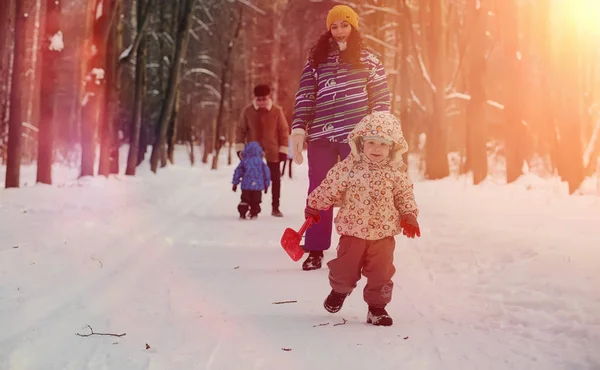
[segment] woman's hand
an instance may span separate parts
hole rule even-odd
[[[292,134],[292,151],[294,162],[299,165],[303,163],[303,157],[302,153],[304,145],[305,137],[305,135],[301,133],[294,133],[296,134]]]

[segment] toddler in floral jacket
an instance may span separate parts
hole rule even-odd
[[[325,310],[334,313],[340,310],[346,297],[350,294],[363,274],[367,279],[363,296],[368,306],[367,323],[388,327],[394,323],[384,307],[391,301],[393,284],[391,279],[395,272],[393,257],[395,246],[395,236],[401,232],[410,239],[421,235],[417,220],[418,210],[414,197],[413,185],[406,172],[401,156],[409,149],[396,116],[386,112],[373,112],[362,119],[348,136],[351,154],[332,168],[323,182],[308,195],[305,217],[313,217],[315,222],[320,221],[319,210],[325,210],[335,204],[341,205],[334,221],[337,232],[341,235],[337,251],[337,257],[329,262],[329,279],[332,290],[324,303]]]

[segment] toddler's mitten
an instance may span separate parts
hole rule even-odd
[[[415,216],[411,214],[405,214],[401,216],[400,225],[403,230],[403,234],[409,238],[420,237],[420,229],[419,224]]]
[[[314,223],[319,223],[321,219],[320,212],[320,211],[315,209],[308,206],[305,208],[304,215],[305,213],[305,218],[313,218]]]

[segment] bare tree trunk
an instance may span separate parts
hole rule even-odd
[[[29,60],[30,64],[27,67],[26,79],[29,85],[24,97],[26,100],[26,114],[23,121],[29,123],[24,128],[23,137],[27,139],[22,144],[22,160],[25,159],[29,163],[33,162],[36,155],[37,147],[36,132],[40,117],[40,102],[41,88],[39,75],[40,77],[43,65],[39,62],[40,56],[40,32],[44,22],[42,14],[42,0],[32,0],[29,9],[28,20],[29,24],[26,26],[28,30],[33,30],[32,34],[26,37],[28,44],[31,39],[31,47],[28,47],[28,51],[31,55]],[[34,130],[30,127],[36,127]]]
[[[174,53],[174,47],[171,49],[165,42],[166,36],[171,34],[173,38],[177,38],[177,29],[178,25],[180,0],[174,0],[171,4],[171,24],[169,24],[167,16],[168,11],[167,10],[168,3],[160,0],[160,15],[159,32],[161,36],[159,39],[159,52],[160,56],[159,67],[159,79],[160,95],[163,101],[166,94],[167,86],[167,81],[169,66],[168,62],[173,63]],[[161,168],[166,166],[167,162],[163,147],[161,150]],[[155,128],[155,132],[158,132],[158,128]],[[178,97],[176,95],[175,100],[177,101]]]
[[[132,118],[130,134],[130,142],[126,170],[125,174],[131,176],[135,176],[139,151],[140,139],[140,135],[142,124],[143,109],[146,89],[146,38],[144,34],[144,30],[142,16],[142,9],[144,5],[144,0],[138,0],[137,8],[138,20],[138,26],[136,38],[140,40],[138,43],[138,49],[136,53],[135,86],[134,99],[134,110]]]
[[[72,92],[71,96],[74,101],[69,108],[69,114],[64,131],[56,137],[61,144],[61,148],[65,154],[75,148],[81,141],[81,131],[82,106],[84,87],[84,83],[87,72],[87,54],[86,49],[88,47],[88,42],[91,26],[92,18],[88,15],[78,28],[81,34],[77,42],[77,49],[74,53],[75,58],[82,62],[74,64],[73,75],[69,80],[69,88]],[[82,17],[88,12],[93,11],[90,1],[77,16]]]
[[[192,95],[187,93],[185,102],[181,102],[180,109],[181,114],[178,114],[178,119],[180,120],[177,125],[179,131],[177,134],[177,141],[180,141],[184,144],[192,167],[195,162],[194,143],[193,120],[194,114],[192,104],[191,105]]]
[[[0,164],[4,164],[6,159],[6,149],[5,145],[6,139],[6,131],[8,123],[11,77],[12,53],[12,45],[11,32],[13,25],[14,11],[15,9],[13,0],[0,1],[0,25],[5,25],[0,28]]]
[[[555,139],[555,106],[551,92],[554,88],[553,83],[554,72],[552,63],[553,57],[551,47],[550,26],[550,3],[546,2],[541,2],[536,7],[536,13],[538,21],[535,26],[537,32],[536,43],[539,47],[541,51],[540,59],[548,61],[541,66],[539,87],[541,103],[536,111],[540,129],[538,133],[541,145],[538,148],[541,155],[549,158],[551,168],[553,173],[555,171],[557,162],[555,161],[553,149],[553,143]]]
[[[24,65],[26,53],[25,36],[26,31],[25,28],[26,23],[25,4],[21,1],[15,1],[14,59],[13,72],[11,84],[10,105],[9,131],[7,147],[7,163],[5,183],[5,188],[20,187],[20,169],[22,145],[22,93],[23,85],[22,76],[24,72]]]
[[[151,139],[151,135],[150,132],[153,127],[142,122],[140,132],[138,151],[137,158],[137,167],[144,161],[147,150],[147,146]]]
[[[506,80],[505,107],[505,145],[506,167],[506,177],[507,183],[511,183],[517,180],[522,174],[522,168],[525,160],[524,147],[523,143],[524,141],[525,131],[522,122],[522,115],[520,104],[522,99],[520,87],[520,82],[522,74],[522,56],[519,50],[518,19],[518,7],[515,0],[508,1],[504,0],[501,7],[503,13],[501,18],[506,26],[504,27],[503,31],[505,35],[504,44]]]
[[[251,100],[250,95],[253,87],[256,86],[256,76],[257,74],[255,70],[256,52],[254,47],[250,47],[250,49],[245,61],[246,69],[246,76],[245,80],[246,84],[246,88],[244,91],[246,97],[245,101],[247,102]],[[247,28],[244,33],[249,43],[253,45],[257,33],[256,28],[255,22],[256,17],[252,16],[246,23],[248,24]]]
[[[167,134],[167,149],[161,148],[161,168],[166,167],[169,160],[174,165],[174,150],[176,134],[177,117],[180,101],[180,93],[177,89],[174,100],[174,105],[171,116],[169,119]],[[178,14],[178,16],[172,16],[171,31],[174,38],[177,38],[178,26],[179,28],[178,22],[184,16],[182,12],[183,8],[181,1],[175,1],[172,5],[172,10],[173,14]],[[174,55],[175,49],[173,51],[172,57]]]
[[[218,166],[218,159],[220,150],[224,142],[222,130],[223,112],[226,90],[227,73],[229,72],[232,52],[240,32],[243,21],[243,8],[240,8],[239,18],[237,24],[234,34],[228,46],[224,60],[224,64],[222,68],[220,88],[220,98],[215,131],[214,154],[211,169],[215,170]]]
[[[174,157],[174,153],[176,141],[177,133],[177,129],[179,116],[180,102],[180,91],[178,90],[176,94],[174,107],[172,116],[169,124],[169,128],[167,134],[167,150],[166,155],[163,155],[161,159],[161,167],[165,167],[167,164],[167,159],[171,164],[175,164]]]
[[[12,26],[10,23],[11,17],[13,13],[14,7],[13,0],[7,0],[0,2],[0,24],[4,25],[0,29],[0,82],[5,82],[1,79],[7,71],[8,64],[5,64],[5,58],[8,56],[11,42],[9,40],[10,33]]]
[[[233,143],[235,139],[235,131],[236,127],[237,119],[234,118],[234,97],[233,84],[234,66],[232,66],[229,76],[228,87],[229,85],[228,104],[228,111],[227,118],[228,116],[227,133],[228,151],[227,164],[230,165],[232,164],[233,156]]]
[[[230,141],[228,147],[228,151],[227,164],[230,165],[232,164],[233,157],[232,152],[233,154],[233,141]]]
[[[559,45],[567,51],[559,55],[557,75],[560,83],[560,88],[558,92],[559,99],[559,113],[557,117],[556,136],[556,146],[558,162],[558,171],[562,180],[568,182],[569,194],[573,194],[580,186],[585,177],[585,170],[583,164],[582,125],[582,115],[579,107],[578,94],[580,90],[579,85],[581,70],[580,60],[581,56],[577,51],[582,49],[578,33],[574,28],[563,33]]]
[[[428,38],[429,48],[429,62],[432,81],[435,87],[433,94],[433,107],[428,124],[426,146],[426,177],[429,179],[440,179],[449,176],[449,168],[447,154],[447,145],[445,111],[445,75],[446,53],[445,49],[446,45],[445,23],[444,18],[446,13],[445,11],[444,0],[430,0],[431,8],[431,17],[432,23],[430,28],[431,32]]]
[[[406,13],[410,11],[405,0],[398,1],[399,12],[401,13],[400,24],[397,30],[397,35],[400,35],[401,41],[401,53],[399,59],[399,66],[398,64],[400,84],[400,119],[405,136],[410,143],[413,136],[414,126],[410,119],[410,107],[409,103],[410,99],[410,74],[408,62],[409,52],[409,33],[412,33],[411,17]],[[409,153],[407,151],[403,156],[404,163],[408,166]]]
[[[213,150],[215,140],[214,139],[215,126],[211,119],[211,122],[204,125],[203,136],[202,140],[203,144],[203,153],[201,163],[208,163],[208,159]]]
[[[93,4],[93,8],[88,10],[92,18],[87,21],[92,23],[92,39],[88,46],[88,52],[92,55],[90,59],[87,63],[85,82],[85,88],[81,112],[81,141],[82,153],[81,172],[80,176],[93,176],[94,172],[96,141],[98,128],[106,92],[106,81],[105,77],[106,63],[107,38],[111,25],[113,8],[112,7],[113,0],[95,0]]]
[[[175,133],[175,126],[177,123],[175,119],[178,108],[180,95],[177,89],[174,99],[174,104],[171,115],[169,118],[166,141],[167,145],[167,148],[161,147],[160,158],[160,167],[163,168],[167,166],[168,161],[168,157],[171,151],[174,151],[174,146],[171,144]],[[178,32],[179,23],[183,16],[182,10],[184,10],[182,0],[177,0],[172,3],[172,12],[170,32],[175,40]],[[171,63],[173,63],[175,51],[174,47],[170,56],[172,60]],[[166,92],[166,89],[162,90]]]
[[[487,65],[486,54],[487,39],[486,34],[487,30],[486,26],[487,10],[479,0],[469,0],[469,12],[471,16],[472,27],[471,36],[470,61],[468,71],[468,90],[471,98],[467,105],[467,122],[466,149],[468,168],[465,170],[471,170],[473,174],[473,181],[475,185],[480,184],[487,176],[488,172],[486,147],[487,131],[486,109],[487,99],[485,81],[485,77]]]
[[[189,37],[189,31],[193,10],[193,5],[196,0],[184,0],[184,7],[183,16],[180,20],[178,29],[175,52],[175,56],[172,62],[166,94],[164,103],[161,109],[158,125],[159,131],[155,139],[150,160],[151,164],[151,171],[156,172],[158,168],[158,162],[166,141],[166,136],[169,122],[175,101],[176,92],[178,88],[182,58],[184,60]]]
[[[167,52],[168,48],[165,42],[165,39],[167,35],[167,17],[166,19],[167,11],[167,3],[164,1],[160,1],[159,14],[160,12],[159,29],[159,38],[158,42],[160,59],[159,60],[159,70],[158,75],[160,91],[159,92],[161,97],[164,97],[166,90],[166,80],[165,76],[168,66],[165,60],[168,56]]]
[[[105,63],[106,67],[105,78],[106,81],[105,90],[106,95],[103,104],[104,108],[101,112],[100,129],[100,156],[98,174],[107,177],[112,173],[118,173],[119,164],[118,163],[118,144],[116,132],[118,130],[115,126],[118,108],[118,72],[119,68],[118,55],[122,47],[119,37],[120,27],[118,21],[110,27],[110,36],[107,43],[107,50]],[[113,0],[116,14],[121,14],[122,4],[122,0]]]
[[[52,166],[54,154],[53,146],[54,136],[54,115],[56,99],[56,89],[58,85],[57,66],[62,46],[58,44],[58,38],[62,44],[62,33],[59,34],[60,28],[59,22],[61,10],[61,3],[54,0],[46,0],[46,17],[43,41],[41,48],[43,64],[42,63],[40,115],[38,141],[37,182],[48,184],[52,184]],[[55,36],[56,45],[51,42]]]
[[[115,64],[114,68],[115,72],[113,90],[113,94],[111,112],[111,130],[110,134],[112,140],[110,154],[110,174],[119,174],[120,170],[119,157],[120,140],[121,114],[122,110],[121,105],[122,71],[118,62],[118,56],[116,53],[123,49],[123,37],[124,21],[121,17],[124,10],[124,0],[116,0],[116,14],[120,16],[113,21],[115,22],[112,26],[115,30],[114,39],[113,39],[115,54],[112,60]]]
[[[194,143],[194,127],[192,123],[191,119],[188,119],[188,124],[186,124],[187,138],[188,144],[189,142],[190,150],[189,155],[191,166],[194,166],[195,162]],[[188,104],[188,110],[191,110],[189,109],[189,105]]]
[[[132,17],[132,24],[135,24],[136,30],[136,35],[125,58],[121,58],[121,66],[135,55],[140,51],[141,44],[149,24],[150,14],[153,4],[153,0],[147,0],[143,9],[139,6],[135,12],[131,11]],[[135,141],[137,152],[131,154],[132,140],[132,132],[130,135],[130,152],[128,152],[127,166],[126,171],[135,175],[135,170],[132,171],[130,161],[134,161],[131,156],[135,156],[135,165],[139,166],[144,160],[147,148],[147,144],[149,140],[149,133],[150,127],[142,119],[138,137]],[[159,36],[160,58],[159,79],[161,79],[160,85],[162,86],[163,68],[163,57],[162,48],[164,35],[162,29],[159,29],[160,37]],[[161,8],[159,10],[161,17],[161,28],[166,15],[164,9],[165,1],[160,1]],[[162,93],[164,89],[161,89],[161,95]],[[135,108],[136,102],[133,103]],[[137,71],[137,63],[136,65],[136,73]],[[145,81],[146,77],[144,77],[144,85]]]
[[[281,55],[281,44],[282,22],[287,0],[275,0],[272,5],[273,13],[273,20],[272,18],[273,26],[273,38],[271,58],[271,96],[274,101],[278,103],[279,85],[279,66]]]

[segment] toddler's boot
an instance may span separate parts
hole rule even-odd
[[[246,215],[248,211],[249,207],[248,203],[242,202],[238,204],[238,210],[240,217],[240,219],[246,219]]]
[[[341,309],[346,298],[349,295],[347,294],[338,293],[333,290],[332,289],[330,293],[324,302],[324,307],[328,312],[333,313],[337,313]]]
[[[388,314],[384,307],[375,307],[369,306],[367,317],[367,323],[377,326],[392,326],[393,322],[392,318]]]

